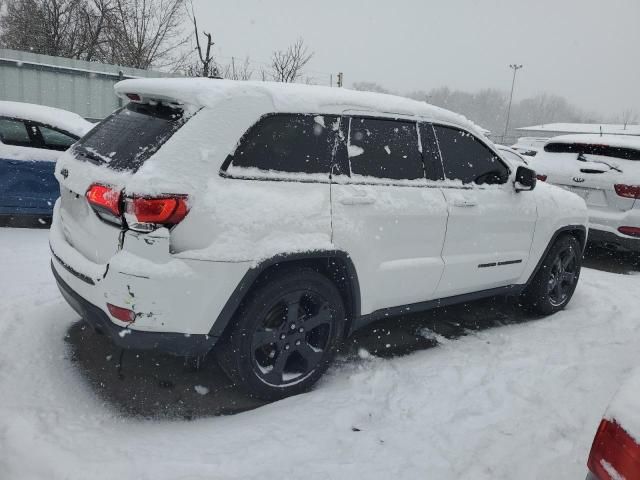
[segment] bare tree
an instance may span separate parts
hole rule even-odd
[[[294,82],[303,75],[303,69],[312,58],[314,53],[309,51],[302,38],[299,38],[296,42],[291,45],[285,50],[280,50],[276,51],[272,54],[270,75],[273,80],[281,82]]]
[[[82,0],[15,0],[8,3],[0,21],[0,42],[4,48],[21,49],[27,49],[36,53],[75,58],[79,58],[82,53],[82,38],[84,34],[82,27],[79,23],[80,13],[84,3]]]
[[[168,66],[175,62],[180,49],[189,38],[181,32],[185,11],[183,7],[186,0],[10,0],[0,12],[0,47],[15,49],[56,56],[100,61],[141,68]]]
[[[621,122],[624,126],[625,131],[626,129],[629,124],[633,124],[638,121],[638,114],[632,109],[626,109],[621,112],[621,113],[619,117]]]
[[[212,48],[215,44],[212,39],[212,34],[203,31],[202,34],[206,40],[204,52],[200,40],[200,33],[197,22],[197,18],[195,13],[195,9],[191,0],[190,3],[190,15],[193,25],[196,45],[195,50],[197,53],[197,58],[195,64],[193,63],[189,64],[186,69],[188,76],[196,76],[207,77],[211,76],[215,77],[219,76],[219,70],[212,55]]]
[[[185,0],[113,0],[113,8],[109,28],[106,29],[107,40],[110,47],[111,63],[138,68],[160,67],[175,66],[181,59],[179,52],[189,38],[183,31],[182,27],[185,15]]]
[[[227,64],[220,67],[220,73],[223,78],[235,80],[250,80],[253,75],[253,70],[252,70],[249,57],[245,57],[245,58],[242,62],[236,61],[235,57],[231,57],[231,62]]]

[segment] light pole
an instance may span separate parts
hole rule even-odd
[[[512,84],[509,102],[505,127],[504,133],[502,139],[503,143],[508,131],[509,123],[514,89],[515,81],[517,71],[523,67],[523,65],[513,64],[508,65],[513,71],[513,75]]]

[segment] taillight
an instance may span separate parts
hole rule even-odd
[[[616,193],[620,196],[629,198],[640,199],[640,185],[632,185],[616,184],[614,186]]]
[[[136,102],[140,102],[141,100],[141,99],[140,95],[133,93],[127,93],[126,96],[132,101]]]
[[[543,182],[547,180],[547,175],[539,174],[536,175],[537,180],[542,181],[544,181]]]
[[[86,191],[86,197],[90,205],[102,219],[121,224],[123,216],[130,228],[140,231],[153,231],[158,226],[171,227],[181,222],[189,211],[188,195],[174,194],[155,196],[141,196],[129,195],[123,198],[121,191],[107,185],[99,184],[94,184]]]
[[[100,184],[94,184],[90,186],[85,195],[90,205],[97,211],[103,213],[107,213],[117,217],[121,215],[121,191],[113,189],[112,187]]]
[[[135,312],[129,309],[122,307],[117,306],[109,303],[107,303],[107,307],[111,315],[117,319],[127,323],[131,323],[135,321],[136,316]]]
[[[603,419],[596,433],[589,456],[587,465],[590,471],[600,480],[616,480],[622,478],[629,480],[640,479],[640,445],[614,420]]]
[[[623,234],[635,237],[640,237],[640,227],[624,226],[618,227],[618,231]]]
[[[184,219],[189,210],[186,195],[166,195],[158,197],[130,197],[125,200],[125,204],[126,220],[130,227],[137,230],[146,231],[154,229],[156,224],[170,227],[179,223]]]

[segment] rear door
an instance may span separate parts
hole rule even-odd
[[[342,116],[341,128],[343,140],[336,151],[337,168],[331,186],[333,243],[351,256],[356,268],[362,293],[361,310],[365,314],[384,308],[415,303],[430,299],[433,295],[443,270],[441,251],[446,228],[447,210],[443,193],[433,180],[437,180],[439,160],[432,131],[421,134],[416,121],[407,119],[384,118],[360,115]],[[425,179],[425,162],[432,178]]]
[[[58,196],[58,185],[54,176],[55,162],[59,155],[58,151],[51,150],[43,143],[38,126],[34,123],[12,118],[0,118],[0,213],[11,214],[27,214],[31,213],[46,214],[52,211],[55,200]]]
[[[444,272],[436,293],[441,297],[449,297],[508,285],[517,281],[522,274],[528,258],[537,218],[537,210],[534,196],[526,192],[517,193],[509,180],[511,172],[496,153],[471,133],[452,126],[434,125],[447,181],[443,190],[447,203],[449,215],[443,251]]]

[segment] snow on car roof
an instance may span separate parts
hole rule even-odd
[[[0,101],[0,116],[16,118],[28,120],[52,126],[76,135],[82,136],[90,130],[94,125],[75,113],[65,110],[36,104],[7,101]]]
[[[393,95],[322,86],[286,83],[253,81],[240,81],[198,78],[185,78],[181,79],[130,79],[115,84],[116,93],[126,99],[126,93],[135,93],[163,99],[172,99],[198,106],[212,106],[222,99],[231,96],[247,96],[266,95],[273,101],[275,111],[291,113],[309,113],[340,114],[346,110],[358,110],[424,117],[431,120],[454,124],[473,131],[484,137],[484,131],[463,116],[423,102]]]
[[[640,150],[640,137],[632,136],[606,135],[590,134],[576,134],[572,135],[564,135],[551,138],[546,144],[557,143],[570,144],[575,143],[595,145],[606,145],[616,147],[634,149]]]

